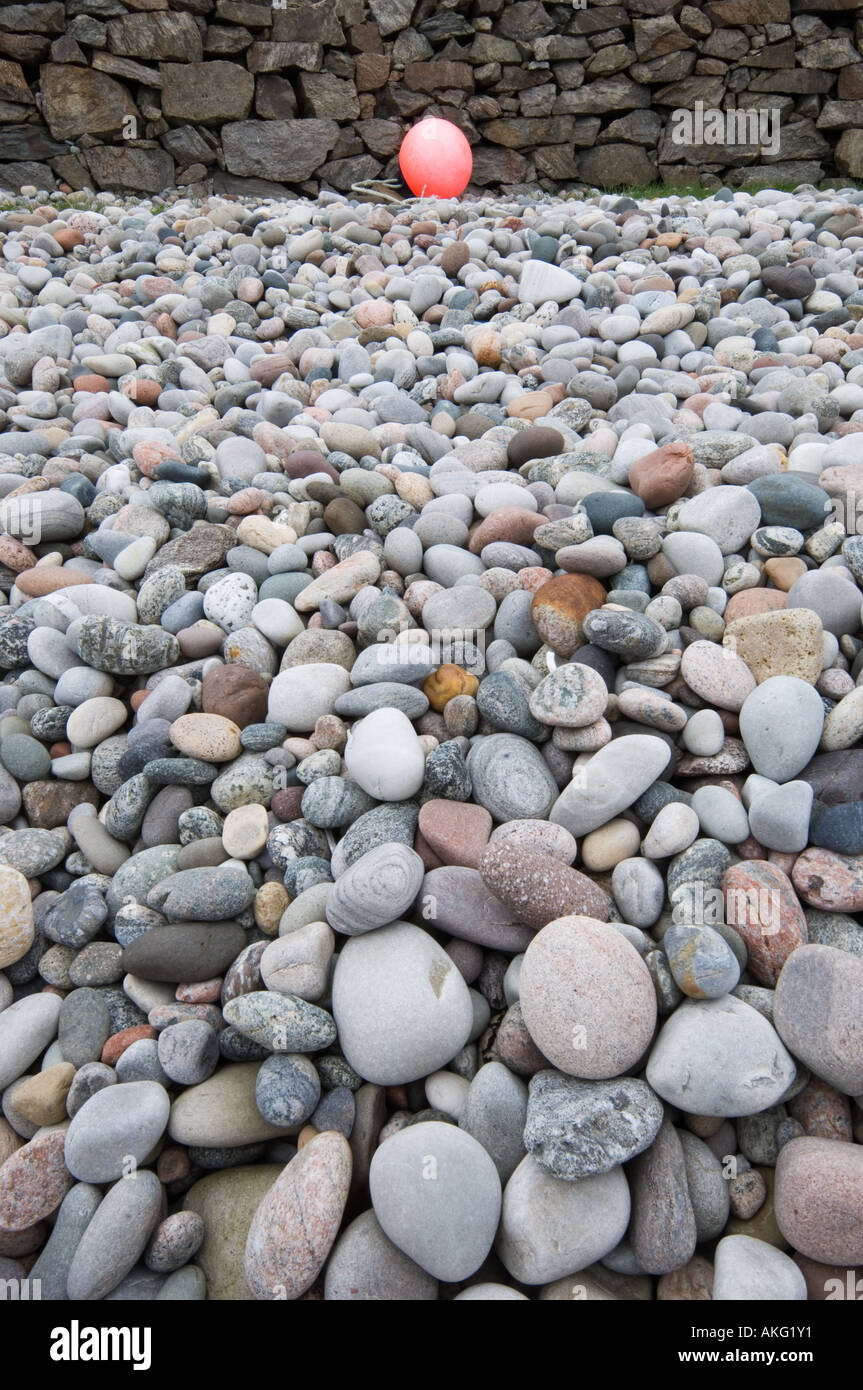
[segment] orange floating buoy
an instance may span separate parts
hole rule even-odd
[[[414,126],[403,139],[399,154],[399,164],[403,175],[413,194],[418,197],[427,196],[452,197],[462,193],[470,180],[473,165],[471,148],[464,134],[451,122],[438,118],[427,118]]]

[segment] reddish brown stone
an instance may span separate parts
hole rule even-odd
[[[175,994],[175,998],[178,1002],[194,1004],[200,1004],[213,1003],[219,1001],[222,984],[222,977],[216,977],[209,980],[195,983],[178,985]]]
[[[84,243],[84,234],[78,228],[70,227],[65,227],[53,233],[54,238],[64,251],[69,251],[75,247]]]
[[[74,383],[74,390],[97,394],[108,392],[111,388],[108,379],[96,373],[85,373],[76,377]]]
[[[258,381],[265,387],[269,387],[285,372],[296,377],[296,367],[291,357],[282,353],[274,353],[258,359],[252,364],[249,370],[250,377],[254,380]]]
[[[156,1165],[157,1176],[164,1183],[176,1182],[187,1176],[191,1168],[191,1164],[187,1150],[173,1147],[166,1147],[159,1156]]]
[[[527,546],[532,544],[534,532],[546,519],[537,512],[523,508],[510,506],[497,509],[484,519],[472,534],[469,544],[470,553],[479,554],[486,545],[501,541]]]
[[[363,510],[350,498],[341,496],[329,502],[325,507],[323,518],[325,526],[335,535],[350,534],[362,534],[367,522]],[[335,558],[327,552],[323,552],[330,563],[327,567],[332,567]],[[320,563],[313,563],[313,570],[317,571],[321,568]],[[322,552],[316,552],[315,561]]]
[[[494,1039],[492,1050],[492,1058],[499,1061],[512,1071],[521,1076],[533,1076],[536,1072],[548,1069],[549,1062],[533,1041],[524,1022],[520,1003],[516,1003],[509,1008],[501,1021]]]
[[[390,74],[390,59],[386,54],[368,53],[361,53],[356,57],[355,68],[355,84],[358,92],[375,91],[385,86]]]
[[[0,564],[20,574],[34,566],[37,560],[36,554],[21,542],[4,533],[0,537]]]
[[[794,885],[803,901],[814,907],[831,912],[856,912],[863,909],[863,856],[846,856],[825,849],[809,848],[798,857],[792,875]]]
[[[272,510],[272,498],[257,488],[249,487],[239,491],[227,499],[226,506],[228,511],[231,515],[244,516]]]
[[[694,469],[694,460],[691,447],[684,440],[678,440],[665,445],[638,459],[631,465],[629,472],[629,486],[651,511],[668,505],[682,496],[691,482]]]
[[[155,406],[164,388],[163,383],[145,378],[134,378],[122,388],[122,393],[137,405],[151,408]]]
[[[748,953],[748,969],[759,983],[773,987],[788,956],[808,939],[805,917],[791,881],[779,868],[764,860],[748,860],[727,870],[723,879],[726,921],[736,929],[746,944]]]
[[[290,821],[300,817],[302,797],[305,790],[305,786],[298,786],[281,789],[274,793],[271,804],[272,813],[281,821]]]
[[[731,737],[727,737],[719,753],[709,756],[687,754],[680,758],[676,770],[677,775],[683,777],[707,777],[732,775],[744,771],[749,765],[748,753],[741,739]]]
[[[820,1263],[853,1266],[863,1263],[863,1146],[806,1137],[792,1140],[781,1149],[776,1166],[775,1207],[777,1224],[790,1245],[801,1254]]]
[[[609,920],[610,904],[607,894],[584,874],[551,856],[526,849],[505,839],[485,850],[478,865],[484,884],[495,897],[513,910],[521,920],[538,929],[559,918],[573,915],[588,917],[601,922]]]
[[[0,1228],[9,1231],[21,1231],[47,1216],[59,1206],[74,1180],[64,1164],[65,1130],[53,1130],[35,1138],[12,1154],[0,1169]]]
[[[290,478],[302,478],[318,473],[323,473],[330,477],[334,482],[338,482],[339,474],[327,460],[325,456],[318,451],[310,449],[297,450],[290,454],[285,461],[285,470]]]
[[[813,1076],[801,1093],[788,1103],[788,1114],[803,1126],[806,1136],[848,1142],[853,1142],[851,1107],[849,1099],[817,1076]]]
[[[727,623],[739,618],[753,616],[785,609],[787,600],[786,593],[777,589],[770,589],[758,587],[741,591],[731,596],[725,610],[724,618]]]
[[[148,1024],[141,1024],[124,1029],[110,1036],[105,1042],[100,1059],[103,1063],[113,1066],[126,1050],[137,1041],[156,1038],[157,1034],[156,1030]]]
[[[203,681],[202,704],[205,713],[218,714],[230,719],[242,729],[251,724],[265,722],[267,718],[268,696],[268,686],[262,677],[251,668],[240,664],[232,664],[216,668],[206,674]]]
[[[91,577],[63,567],[46,565],[36,567],[19,574],[15,586],[29,597],[40,597],[66,587],[92,583]]]
[[[449,279],[456,279],[459,270],[470,261],[470,252],[466,241],[457,240],[445,247],[441,255],[439,263],[441,268]]]
[[[440,863],[476,868],[487,845],[493,824],[491,814],[481,806],[445,799],[434,799],[425,803],[419,813],[419,829]]]
[[[558,655],[569,656],[580,646],[584,644],[583,623],[588,614],[605,603],[607,595],[604,586],[594,577],[584,574],[568,574],[555,577],[537,591],[532,602],[531,613],[534,624],[540,636]]]
[[[427,872],[437,868],[443,867],[443,862],[427,842],[419,830],[415,832],[413,847],[414,851],[422,859],[424,867]]]
[[[99,808],[102,798],[90,781],[73,782],[57,780],[32,782],[25,785],[22,790],[23,804],[31,827],[45,829],[65,827],[69,813],[77,804],[86,803]]]

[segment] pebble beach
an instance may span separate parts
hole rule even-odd
[[[817,1301],[863,1268],[863,191],[805,187],[707,196],[487,196],[380,203],[333,192],[295,200],[22,194],[0,215],[0,1279],[39,1281],[42,1300]]]

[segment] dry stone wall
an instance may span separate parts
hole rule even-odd
[[[661,182],[800,182],[863,177],[863,6],[859,0],[717,0],[696,5],[657,0],[572,0],[559,4],[530,0],[113,0],[40,0],[0,6],[0,187],[128,189],[154,193],[173,187],[259,194],[349,189],[356,181],[394,176],[403,132],[426,113],[444,116],[462,127],[473,147],[475,186],[614,186]],[[705,121],[687,133],[675,112],[697,112],[697,102],[708,110],[739,113],[724,134]],[[758,112],[762,125],[753,143],[736,143],[744,133],[739,115]]]

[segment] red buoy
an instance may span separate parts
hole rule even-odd
[[[470,180],[473,165],[471,148],[464,134],[451,122],[438,118],[427,118],[414,126],[403,139],[399,154],[399,162],[402,173],[413,194],[418,197],[429,196],[449,197],[461,195]]]

